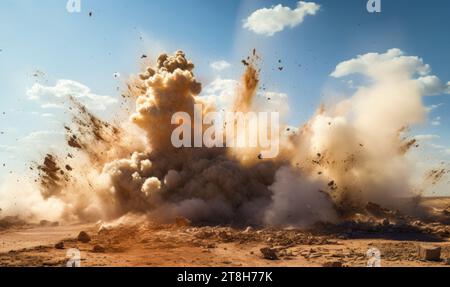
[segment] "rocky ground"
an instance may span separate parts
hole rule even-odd
[[[173,224],[156,224],[138,217],[111,223],[64,225],[45,221],[32,225],[22,222],[16,218],[8,218],[0,221],[0,266],[66,266],[68,249],[75,248],[81,251],[81,266],[257,266],[310,266],[351,267],[366,266],[368,261],[367,251],[373,247],[381,252],[381,266],[449,266],[450,250],[450,216],[449,209],[439,201],[434,203],[432,208],[436,214],[432,219],[420,219],[401,215],[371,204],[366,207],[367,213],[345,221],[337,225],[319,224],[308,230],[220,226],[193,226],[188,220],[180,218]]]

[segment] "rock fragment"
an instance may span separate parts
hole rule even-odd
[[[448,207],[447,208],[443,210],[443,214],[447,216],[450,216],[450,206]]]
[[[277,260],[279,259],[277,255],[276,250],[267,247],[265,248],[260,249],[260,251],[262,254],[264,259],[271,260]]]
[[[253,230],[254,229],[250,226],[249,226],[242,232],[246,234],[252,232]]]
[[[60,241],[62,242],[60,242],[56,244],[55,243],[55,248],[58,249],[64,249],[64,242]]]
[[[425,246],[421,245],[420,247],[419,245],[419,256],[420,260],[431,261],[440,261],[441,259],[441,247],[433,246]]]

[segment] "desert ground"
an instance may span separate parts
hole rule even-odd
[[[377,248],[381,254],[381,266],[386,267],[418,266],[427,267],[448,267],[450,255],[450,208],[450,198],[423,199],[421,205],[426,206],[433,216],[428,218],[417,218],[401,215],[372,204],[367,205],[365,214],[360,214],[358,218],[349,219],[337,224],[319,224],[308,229],[222,226],[194,225],[188,219],[180,218],[170,224],[158,224],[138,216],[110,223],[72,224],[44,221],[34,224],[26,223],[16,218],[5,218],[0,221],[0,266],[44,266],[53,267],[66,266],[68,249],[75,248],[81,251],[81,267],[93,266],[196,267],[200,266],[247,267],[289,266],[294,267],[367,267],[368,258],[366,253],[371,248]],[[419,254],[419,249],[441,247],[439,257],[429,260]]]

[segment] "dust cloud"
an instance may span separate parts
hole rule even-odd
[[[120,120],[110,123],[100,120],[81,104],[72,99],[73,122],[65,127],[67,136],[67,155],[47,155],[42,163],[37,164],[37,186],[24,187],[17,195],[33,194],[30,204],[20,204],[14,208],[7,208],[22,199],[8,197],[21,188],[10,186],[1,188],[3,215],[25,215],[29,218],[40,219],[49,217],[48,208],[52,209],[52,219],[85,221],[112,220],[128,214],[144,214],[158,221],[167,222],[182,216],[198,224],[223,224],[308,227],[317,222],[337,223],[344,216],[361,210],[367,203],[372,202],[397,209],[405,208],[395,198],[416,196],[421,193],[412,186],[413,167],[405,155],[413,145],[408,145],[405,129],[423,121],[426,114],[420,87],[409,72],[394,69],[371,71],[365,74],[371,83],[358,89],[354,95],[340,102],[320,107],[312,118],[295,132],[286,134],[286,124],[281,123],[280,137],[278,157],[268,159],[261,157],[260,148],[175,148],[171,143],[171,135],[176,126],[171,124],[172,114],[182,111],[194,117],[194,105],[202,104],[204,114],[217,110],[213,103],[200,96],[203,87],[194,74],[194,65],[181,50],[172,55],[161,54],[155,64],[147,68],[139,75],[130,79],[125,100],[136,109],[128,114],[129,121]],[[245,71],[228,110],[236,112],[260,111],[266,108],[255,100],[259,81],[257,63],[259,58],[254,51],[253,56],[244,61]],[[334,74],[344,73],[339,65]]]

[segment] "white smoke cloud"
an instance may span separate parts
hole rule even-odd
[[[68,102],[69,97],[73,97],[82,103],[91,110],[105,110],[109,106],[117,103],[119,101],[110,96],[98,95],[94,93],[86,86],[78,82],[71,80],[58,80],[55,86],[45,86],[36,82],[26,93],[29,99],[39,101],[42,103],[41,108],[62,108],[64,103]]]
[[[36,186],[31,183],[13,175],[9,175],[0,183],[0,216],[15,216],[20,215],[21,218],[33,221],[42,219],[53,220],[59,220],[65,207],[64,203],[55,198],[44,200],[40,193],[36,191]]]
[[[283,6],[280,4],[270,8],[264,8],[254,11],[244,22],[243,27],[257,34],[272,36],[276,33],[282,31],[287,27],[293,28],[301,24],[307,15],[315,15],[321,6],[313,2],[309,2],[299,1],[296,8],[292,9],[289,7]]]
[[[404,141],[404,136],[408,127],[412,128],[416,125],[425,122],[428,108],[423,105],[423,98],[433,89],[423,89],[424,77],[430,76],[431,67],[415,56],[406,56],[400,49],[391,49],[384,53],[368,53],[343,62],[337,65],[331,76],[337,78],[358,74],[364,76],[364,80],[351,97],[320,109],[317,115],[310,120],[301,133],[297,146],[297,155],[293,157],[293,161],[301,165],[316,155],[316,167],[312,167],[313,172],[329,179],[332,187],[336,184],[336,189],[331,192],[336,203],[352,204],[372,201],[389,206],[394,198],[401,196],[411,196],[415,194],[414,186],[417,176],[409,158],[405,154],[416,146],[414,141]],[[423,135],[423,139],[433,139],[433,136]],[[309,157],[301,156],[301,154],[311,155]]]
[[[270,225],[280,226],[289,225],[300,227],[306,227],[315,222],[336,222],[338,216],[333,208],[333,204],[327,194],[319,192],[323,187],[324,183],[317,180],[312,180],[295,172],[290,167],[283,167],[277,171],[275,178],[275,183],[269,188],[273,193],[272,198],[272,202],[265,214],[265,222]]]

